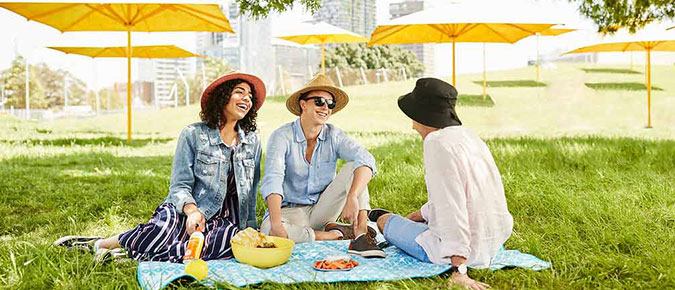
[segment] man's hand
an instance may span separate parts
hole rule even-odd
[[[342,220],[358,227],[358,214],[359,210],[358,199],[357,197],[352,195],[348,195],[346,201],[345,205],[342,210],[341,215]]]
[[[288,235],[283,224],[284,223],[278,222],[280,223],[275,223],[271,224],[271,226],[269,234],[271,236],[275,236],[284,238],[288,238]]]
[[[197,210],[192,212],[187,215],[186,225],[186,232],[189,236],[190,235],[195,232],[197,227],[198,227],[202,230],[200,231],[205,231],[205,218],[201,212]]]
[[[487,284],[476,281],[471,278],[466,274],[454,273],[448,282],[448,286],[451,287],[454,285],[462,286],[468,289],[481,290],[492,288]]]
[[[420,210],[418,210],[408,215],[407,218],[413,221],[418,222],[425,222],[425,221],[422,215]]]

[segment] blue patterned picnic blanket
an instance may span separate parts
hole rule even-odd
[[[270,269],[260,269],[244,264],[239,263],[235,260],[218,260],[208,261],[209,271],[207,277],[201,283],[212,288],[215,283],[228,283],[239,287],[266,282],[282,283],[317,282],[368,281],[383,281],[435,276],[450,270],[449,266],[421,262],[395,247],[389,247],[385,249],[387,257],[383,259],[367,259],[357,256],[351,256],[359,262],[359,266],[350,271],[340,272],[322,272],[314,270],[312,266],[314,261],[323,259],[327,256],[340,255],[347,253],[349,241],[320,241],[296,245],[292,255],[287,263]],[[194,278],[184,273],[185,265],[176,263],[158,262],[141,262],[138,267],[137,276],[140,285],[143,289],[150,290],[160,289],[181,278]],[[521,267],[534,270],[540,270],[549,268],[551,264],[536,257],[513,250],[506,250],[502,249],[489,267],[494,270],[506,267]]]

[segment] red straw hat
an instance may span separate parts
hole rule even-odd
[[[266,95],[266,89],[264,84],[262,80],[256,76],[248,74],[235,72],[234,71],[227,73],[210,84],[204,91],[201,97],[201,107],[204,111],[207,101],[212,94],[215,89],[222,84],[230,80],[239,79],[243,80],[250,84],[255,92],[255,96],[256,102],[255,111],[259,110],[263,103],[265,99]]]

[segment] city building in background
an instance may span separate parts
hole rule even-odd
[[[224,1],[221,8],[229,20],[232,28],[237,34],[227,33],[217,33],[205,32],[197,33],[197,44],[196,53],[226,61],[233,69],[257,75],[265,82],[268,86],[274,82],[275,76],[274,54],[272,52],[272,46],[271,21],[269,18],[261,19],[255,21],[247,19],[245,15],[240,14],[238,3],[230,0],[231,1]],[[197,60],[197,68],[201,69],[202,60]]]
[[[134,83],[134,96],[142,101],[146,104],[152,104],[158,107],[171,106],[175,104],[175,96],[172,96],[172,91],[174,84],[178,83],[178,85],[184,86],[184,80],[195,73],[195,62],[194,58],[178,58],[174,59],[138,59],[138,82]],[[136,83],[151,83],[152,89],[144,87],[143,94],[137,94]],[[151,95],[146,96],[147,92]]]
[[[320,9],[314,15],[315,21],[323,21],[330,24],[353,32],[368,38],[376,28],[376,0],[323,0]]]
[[[399,46],[412,52],[416,55],[418,59],[425,67],[424,76],[434,76],[435,74],[434,66],[435,44],[405,44]],[[397,18],[421,11],[428,7],[425,6],[425,1],[417,0],[407,0],[400,2],[390,3],[389,8],[391,19]]]

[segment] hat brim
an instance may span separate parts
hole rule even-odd
[[[301,95],[307,92],[314,91],[324,91],[328,92],[333,96],[336,103],[336,107],[332,110],[332,114],[337,113],[345,107],[349,101],[348,95],[342,90],[336,87],[328,86],[309,86],[301,89],[292,94],[286,101],[286,106],[289,111],[295,115],[300,116],[301,110],[299,103],[299,99]]]
[[[452,115],[457,116],[456,112],[452,108],[442,111],[432,111],[422,105],[414,100],[412,92],[399,97],[397,102],[400,109],[404,114],[413,120],[424,125],[435,128],[443,128],[455,125],[461,125],[461,123],[454,119]]]
[[[229,80],[240,79],[247,82],[252,86],[255,93],[255,97],[256,101],[255,111],[258,111],[264,102],[266,97],[266,88],[262,80],[256,76],[250,74],[240,73],[232,73],[221,77],[210,84],[204,91],[201,97],[201,109],[204,110],[208,99],[216,88]]]

